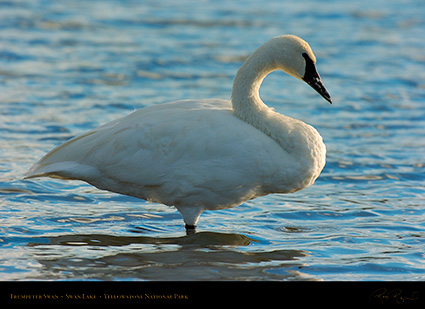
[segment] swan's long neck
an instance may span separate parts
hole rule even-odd
[[[253,122],[257,119],[259,114],[266,111],[268,108],[266,104],[264,104],[259,95],[259,89],[265,77],[270,73],[277,69],[270,60],[258,50],[248,58],[238,72],[234,80],[232,94],[232,102],[234,113],[237,117],[255,126]]]
[[[259,91],[262,82],[267,75],[273,71],[279,69],[276,65],[272,55],[273,51],[267,50],[263,46],[247,59],[236,75],[233,85],[232,98],[233,113],[237,117],[261,131],[277,142],[288,154],[294,157],[294,161],[305,162],[299,166],[305,166],[311,175],[310,181],[316,179],[325,164],[325,156],[326,150],[321,137],[317,131],[312,127],[298,120],[290,118],[275,112],[260,100]]]

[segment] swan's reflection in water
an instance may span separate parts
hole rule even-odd
[[[41,264],[43,269],[39,272],[40,278],[49,279],[69,277],[75,279],[118,280],[132,278],[136,280],[263,280],[302,279],[296,270],[301,264],[297,258],[307,255],[300,250],[282,250],[266,251],[247,249],[255,240],[240,234],[233,234],[209,232],[199,232],[199,233],[178,237],[118,236],[97,234],[83,235],[64,235],[35,239],[29,244],[37,260]]]
[[[241,234],[232,234],[209,232],[200,232],[198,233],[177,237],[160,237],[138,236],[117,236],[97,234],[87,235],[63,235],[49,238],[51,245],[79,245],[102,246],[126,246],[134,244],[171,244],[185,246],[191,245],[206,246],[222,245],[239,246],[249,246],[253,240]]]

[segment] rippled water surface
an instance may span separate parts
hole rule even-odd
[[[0,221],[0,280],[52,279],[75,280],[88,279],[111,280],[425,280],[425,214],[425,137],[425,3],[419,0],[333,1],[156,1],[60,1],[0,1]],[[281,73],[272,73],[260,88],[263,100],[278,111],[314,125],[323,136],[328,148],[327,165],[314,186],[291,195],[272,195],[250,201],[233,209],[203,213],[198,234],[186,236],[180,215],[172,208],[98,190],[84,183],[46,179],[23,181],[22,174],[46,152],[70,137],[127,114],[136,109],[178,99],[195,98],[229,98],[234,75],[246,56],[271,37],[286,33],[297,34],[309,42],[318,57],[318,68],[335,104],[329,105],[306,85]]]

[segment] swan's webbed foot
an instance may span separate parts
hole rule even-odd
[[[186,230],[186,234],[188,235],[195,234],[196,232],[196,225],[190,225],[186,224],[185,226]]]

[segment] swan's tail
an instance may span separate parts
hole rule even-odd
[[[66,179],[75,179],[88,180],[100,176],[100,172],[94,167],[79,162],[83,154],[87,154],[92,147],[90,145],[90,137],[96,131],[91,131],[87,133],[73,138],[61,145],[55,148],[48,153],[39,161],[32,166],[24,175],[24,179],[40,177],[48,177]]]
[[[101,173],[95,168],[91,166],[86,165],[71,161],[55,162],[56,163],[43,164],[43,159],[41,161],[33,165],[24,175],[24,179],[27,179],[41,177],[47,177],[65,179],[69,180],[72,179],[76,179],[87,180],[99,177]]]

